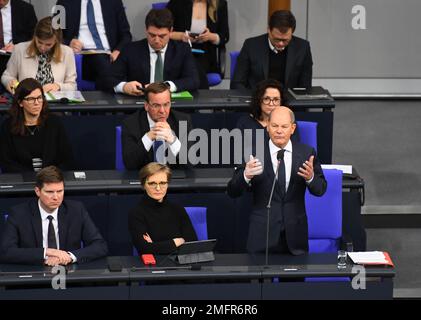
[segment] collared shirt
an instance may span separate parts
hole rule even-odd
[[[291,177],[292,159],[292,144],[290,139],[284,149],[285,151],[284,155],[285,171],[285,182],[286,192],[288,189]],[[281,151],[281,148],[277,147],[270,139],[269,144],[269,149],[274,173],[276,173],[276,170],[278,165],[277,154],[280,149]]]
[[[269,36],[268,39],[268,41],[270,50],[277,54],[281,52],[283,51],[280,51],[274,47],[270,40]]]
[[[12,42],[12,26],[11,5],[11,1],[9,1],[1,10],[3,25],[3,30],[4,44],[6,45],[11,42]]]
[[[52,222],[54,227],[55,232],[55,236],[57,245],[57,249],[61,250],[60,249],[59,235],[58,214],[58,208],[56,209],[51,213],[49,213],[43,209],[41,205],[40,200],[38,200],[38,205],[41,216],[42,228],[43,241],[44,255],[44,259],[48,258],[47,257],[46,254],[46,250],[48,247],[48,231],[49,223],[48,216],[52,216],[53,218]],[[72,259],[73,263],[77,261],[77,258],[70,252],[68,252]]]
[[[174,156],[177,156],[181,149],[181,143],[174,133],[173,133],[175,137],[175,141],[171,144],[166,144],[169,145],[170,150]],[[149,151],[153,145],[154,141],[150,139],[146,132],[146,134],[142,137],[142,142],[147,152],[148,151],[149,153]],[[155,125],[157,123],[153,121],[150,117],[148,113],[147,112],[147,117],[150,129],[151,127],[152,129]]]
[[[150,76],[149,83],[153,83],[155,78],[155,64],[157,60],[157,54],[155,50],[148,44],[149,51],[150,55]],[[114,91],[117,93],[124,93],[123,87],[128,82],[120,82],[119,84],[114,87]],[[165,55],[168,47],[168,43],[164,48],[160,50],[163,63],[163,67],[165,68]],[[176,92],[177,88],[173,81],[165,81],[165,78],[164,80],[170,87],[170,91],[172,92]],[[146,84],[141,84],[144,85]]]
[[[88,26],[87,13],[87,4],[88,0],[81,0],[81,10],[80,23],[79,34],[78,38],[83,44],[84,49],[95,49],[96,45]],[[105,27],[100,0],[91,0],[93,5],[96,25],[104,50],[108,51],[111,50],[106,33]]]

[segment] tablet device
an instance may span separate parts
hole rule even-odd
[[[186,242],[178,248],[177,255],[177,259],[178,263],[183,264],[189,264],[193,263],[211,261],[215,260],[214,254],[214,250],[216,243],[217,239],[208,239],[210,240],[205,240]]]

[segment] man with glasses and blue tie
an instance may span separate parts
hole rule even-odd
[[[36,265],[41,264],[52,266],[87,262],[107,255],[107,244],[100,234],[82,203],[76,201],[64,200],[64,178],[58,167],[50,166],[42,169],[37,173],[35,185],[35,192],[38,198],[11,208],[1,239],[1,261],[5,263],[28,264]]]
[[[108,52],[111,54],[103,54],[85,55],[83,58],[83,79],[92,81],[96,81],[108,73],[112,62],[116,61],[123,47],[132,41],[132,37],[124,6],[121,0],[58,0],[56,4],[65,7],[66,26],[63,30],[64,43],[72,48],[75,54],[77,54],[84,50],[92,49],[101,52]]]
[[[171,95],[169,86],[162,82],[150,84],[145,90],[145,101],[144,110],[139,110],[125,119],[122,126],[122,145],[123,159],[126,169],[133,170],[138,170],[150,162],[173,165],[177,168],[187,164],[187,136],[191,129],[191,123],[190,116],[177,111],[171,110]]]
[[[312,86],[312,70],[313,62],[309,42],[293,35],[296,25],[296,21],[294,16],[289,10],[280,10],[274,12],[270,17],[268,29],[268,33],[252,38],[246,39],[238,57],[234,74],[231,80],[231,89],[254,89],[257,83],[266,79],[274,79],[280,81],[284,88],[290,88],[299,87],[308,88]]]
[[[170,40],[170,36],[173,29],[173,18],[171,12],[167,9],[152,9],[147,15],[145,20],[146,34],[146,39],[133,42],[125,47],[117,61],[112,66],[110,75],[101,82],[100,89],[112,92],[123,93],[128,95],[137,96],[143,95],[143,91],[150,83],[164,81],[169,85],[171,92],[175,92],[187,90],[191,91],[198,89],[200,82],[197,67],[189,45],[181,41]]]

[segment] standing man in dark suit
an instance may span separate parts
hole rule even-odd
[[[171,110],[171,96],[170,91],[167,85],[163,83],[151,83],[145,90],[145,101],[144,110],[139,110],[124,120],[122,128],[122,144],[123,160],[127,169],[134,170],[139,170],[145,165],[151,162],[167,163],[177,165],[187,165],[187,136],[191,129],[191,121],[189,116],[180,112]]]
[[[237,197],[250,187],[253,193],[253,208],[250,219],[247,249],[250,253],[264,252],[266,248],[267,206],[273,182],[278,165],[279,167],[278,174],[271,205],[269,236],[269,253],[290,253],[297,255],[308,252],[308,229],[304,198],[307,187],[312,195],[321,196],[325,193],[327,186],[319,161],[313,148],[290,140],[290,138],[296,127],[294,113],[286,107],[277,107],[270,113],[269,124],[267,128],[270,139],[265,142],[264,167],[259,160],[252,157],[243,168],[237,169],[228,185],[228,194],[232,197]]]
[[[145,22],[147,38],[140,41],[134,42],[125,47],[121,54],[119,59],[112,65],[111,74],[104,82],[102,89],[110,91],[124,93],[130,95],[138,96],[143,94],[143,90],[150,83],[164,81],[170,86],[170,92],[189,90],[196,90],[199,86],[199,78],[197,68],[191,52],[191,48],[186,43],[170,40],[170,35],[173,29],[173,18],[171,12],[167,9],[157,10],[153,9],[147,14]]]
[[[31,40],[33,36],[35,26],[37,22],[37,19],[33,5],[22,0],[0,0],[0,49],[8,52],[12,52],[15,44]],[[4,72],[9,58],[10,57],[2,54],[0,61],[0,75]]]
[[[120,0],[58,0],[56,4],[64,7],[66,16],[66,29],[63,30],[64,43],[72,48],[75,54],[79,53],[84,49],[92,49],[110,51],[111,55],[105,54],[97,54],[84,56],[82,68],[83,68],[83,78],[87,80],[91,80],[95,81],[109,71],[110,66],[112,62],[116,61],[123,47],[131,42],[132,37],[130,32],[130,28],[122,1]]]
[[[235,71],[231,83],[231,89],[254,89],[257,83],[266,79],[275,79],[281,82],[284,88],[303,87],[307,88],[312,86],[312,68],[313,62],[309,42],[303,39],[293,36],[296,25],[296,21],[294,16],[289,10],[280,10],[273,13],[269,20],[268,33],[252,38],[246,39],[237,60]]]
[[[58,168],[51,166],[42,169],[37,173],[35,191],[39,201],[34,200],[14,207],[9,214],[3,234],[1,244],[1,258],[2,262],[10,263],[58,265],[66,265],[72,263],[81,263],[105,256],[107,252],[107,245],[95,226],[83,205],[75,201],[63,201],[64,195],[64,177]],[[83,247],[80,246],[83,241]]]

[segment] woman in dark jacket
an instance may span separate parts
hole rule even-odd
[[[9,116],[2,124],[0,131],[0,167],[3,172],[14,172],[37,171],[44,167],[54,165],[63,169],[72,169],[73,165],[73,159],[72,150],[67,138],[64,128],[58,117],[49,114],[47,103],[44,93],[43,86],[36,80],[32,78],[28,78],[20,82],[15,91],[12,104],[9,110]]]
[[[219,73],[217,50],[219,48],[224,48],[229,39],[228,11],[226,0],[170,0],[166,7],[173,13],[174,23],[174,31],[170,37],[174,40],[179,40],[191,43],[194,49],[199,49],[204,51],[204,53],[194,53],[201,75],[201,80],[208,73],[214,72]]]

